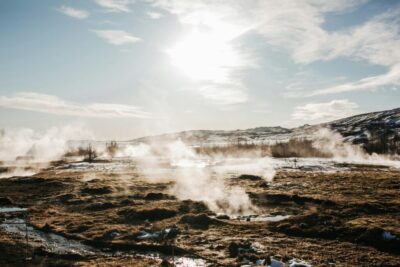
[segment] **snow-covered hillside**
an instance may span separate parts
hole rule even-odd
[[[317,131],[321,128],[329,128],[334,131],[339,133],[343,136],[345,141],[363,145],[368,150],[382,152],[392,152],[388,150],[399,149],[400,141],[400,108],[391,110],[362,114],[330,122],[313,125],[306,125],[291,129],[279,127],[259,127],[250,129],[229,131],[217,130],[194,130],[139,138],[130,141],[134,143],[145,142],[145,143],[158,142],[164,142],[179,139],[191,145],[209,145],[233,143],[269,143],[279,141],[286,141],[292,138],[312,138]]]

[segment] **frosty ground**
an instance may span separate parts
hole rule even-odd
[[[176,184],[180,182],[172,178],[177,175],[182,175],[176,167],[167,164],[142,172],[134,161],[122,159],[114,159],[90,163],[76,162],[59,162],[31,176],[0,178],[0,207],[20,207],[28,209],[28,248],[26,244],[23,225],[14,227],[9,222],[23,219],[22,214],[0,213],[2,221],[0,228],[0,265],[65,266],[75,265],[82,266],[98,265],[103,266],[167,266],[174,262],[178,266],[241,266],[245,265],[296,266],[398,266],[400,259],[400,200],[398,196],[400,188],[400,170],[392,166],[349,163],[325,159],[271,159],[276,173],[272,181],[267,181],[260,175],[246,173],[246,169],[223,168],[217,163],[207,172],[212,180],[217,179],[222,181],[225,189],[242,188],[252,204],[250,210],[240,205],[233,209],[226,208],[231,204],[217,199],[200,201],[200,196],[176,194]],[[178,233],[172,238],[163,241],[160,235],[172,229]],[[183,175],[193,175],[192,171]]]

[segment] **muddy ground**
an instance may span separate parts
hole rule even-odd
[[[243,186],[260,212],[278,220],[264,221],[262,216],[236,218],[218,215],[209,210],[204,203],[187,200],[179,200],[168,193],[172,183],[149,183],[133,171],[118,172],[89,169],[73,169],[64,164],[50,168],[30,177],[17,177],[0,179],[0,207],[12,206],[28,208],[30,227],[42,233],[54,233],[69,240],[77,241],[94,249],[95,253],[84,253],[72,250],[67,253],[53,251],[32,237],[26,248],[25,237],[0,227],[0,266],[169,266],[173,258],[188,257],[199,259],[211,266],[240,266],[250,261],[264,264],[282,262],[288,265],[295,260],[298,267],[307,264],[314,266],[400,266],[400,171],[386,167],[348,166],[335,172],[319,172],[314,170],[288,169],[278,170],[273,182],[268,183],[256,176],[236,175],[227,179],[226,184]],[[156,234],[165,229],[174,229],[171,237],[164,240],[160,236],[149,240],[144,234]],[[5,219],[5,215],[0,215],[0,222]]]

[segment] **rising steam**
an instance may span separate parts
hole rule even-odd
[[[391,166],[396,167],[400,167],[400,163],[392,158],[394,157],[386,155],[379,155],[375,153],[370,154],[366,153],[362,147],[352,144],[348,142],[344,142],[344,138],[341,134],[326,128],[322,128],[317,131],[314,137],[313,145],[322,152],[331,154],[333,159],[340,161],[369,164],[379,164]]]
[[[236,186],[227,186],[225,179],[227,175],[238,175],[243,173],[257,175],[262,175],[266,180],[270,181],[273,177],[275,173],[271,161],[267,158],[227,158],[199,155],[190,147],[179,140],[166,144],[156,144],[150,145],[142,144],[135,146],[128,146],[121,153],[121,155],[130,156],[134,156],[138,164],[139,172],[150,181],[173,181],[174,185],[170,189],[171,193],[181,199],[189,199],[198,201],[202,201],[207,204],[209,208],[215,212],[233,215],[246,214],[253,214],[258,210],[251,202],[251,201],[244,189]],[[167,171],[172,169],[172,173]]]
[[[48,162],[60,159],[64,153],[68,150],[68,141],[72,139],[87,138],[91,135],[79,125],[69,125],[62,127],[53,127],[44,132],[37,132],[31,129],[26,128],[18,129],[3,129],[0,133],[0,161],[3,166],[9,166],[9,171],[1,173],[1,177],[7,177],[17,175],[31,175],[47,164]]]

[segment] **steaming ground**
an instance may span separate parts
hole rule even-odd
[[[317,266],[399,266],[400,204],[398,196],[400,170],[390,166],[343,162],[332,159],[275,159],[258,157],[226,158],[198,156],[189,148],[178,141],[160,149],[162,153],[150,152],[149,147],[142,146],[143,151],[132,158],[124,154],[111,160],[100,160],[94,163],[78,162],[66,162],[49,166],[33,176],[0,179],[0,203],[4,206],[28,207],[30,216],[30,224],[39,231],[54,233],[91,246],[102,251],[88,255],[78,251],[66,253],[50,250],[38,240],[30,242],[29,251],[34,256],[29,264],[46,266],[63,265],[107,265],[159,266],[163,258],[171,260],[172,247],[141,236],[150,235],[158,230],[176,226],[180,232],[174,244],[174,256],[202,259],[201,261],[189,260],[190,266],[201,266],[206,263],[212,266],[232,266],[267,261],[289,264],[295,262]],[[24,236],[7,232],[7,228],[0,227],[0,265],[24,265]],[[152,258],[153,253],[162,253]]]
[[[331,158],[271,158],[256,151],[229,155],[220,153],[202,154],[179,140],[163,143],[128,145],[121,147],[115,155],[108,154],[104,148],[98,148],[98,158],[93,162],[83,162],[81,157],[68,157],[50,164],[49,160],[60,160],[69,147],[68,139],[72,134],[67,129],[55,129],[40,135],[28,131],[3,133],[0,146],[10,152],[1,154],[0,207],[0,265],[25,265],[25,231],[10,225],[3,219],[23,220],[20,215],[1,212],[4,207],[28,207],[32,237],[27,250],[32,259],[28,264],[44,266],[65,265],[89,266],[98,265],[168,266],[163,259],[172,262],[173,253],[178,266],[234,266],[261,264],[275,266],[397,266],[400,259],[400,241],[399,162],[383,156],[366,154],[358,148],[342,142],[339,135],[322,129],[313,143],[320,151],[333,154]],[[54,243],[47,237],[49,233],[61,242],[73,243],[77,250],[54,249]],[[159,235],[167,230],[177,234],[175,242],[159,240]],[[7,142],[16,142],[15,148]]]

